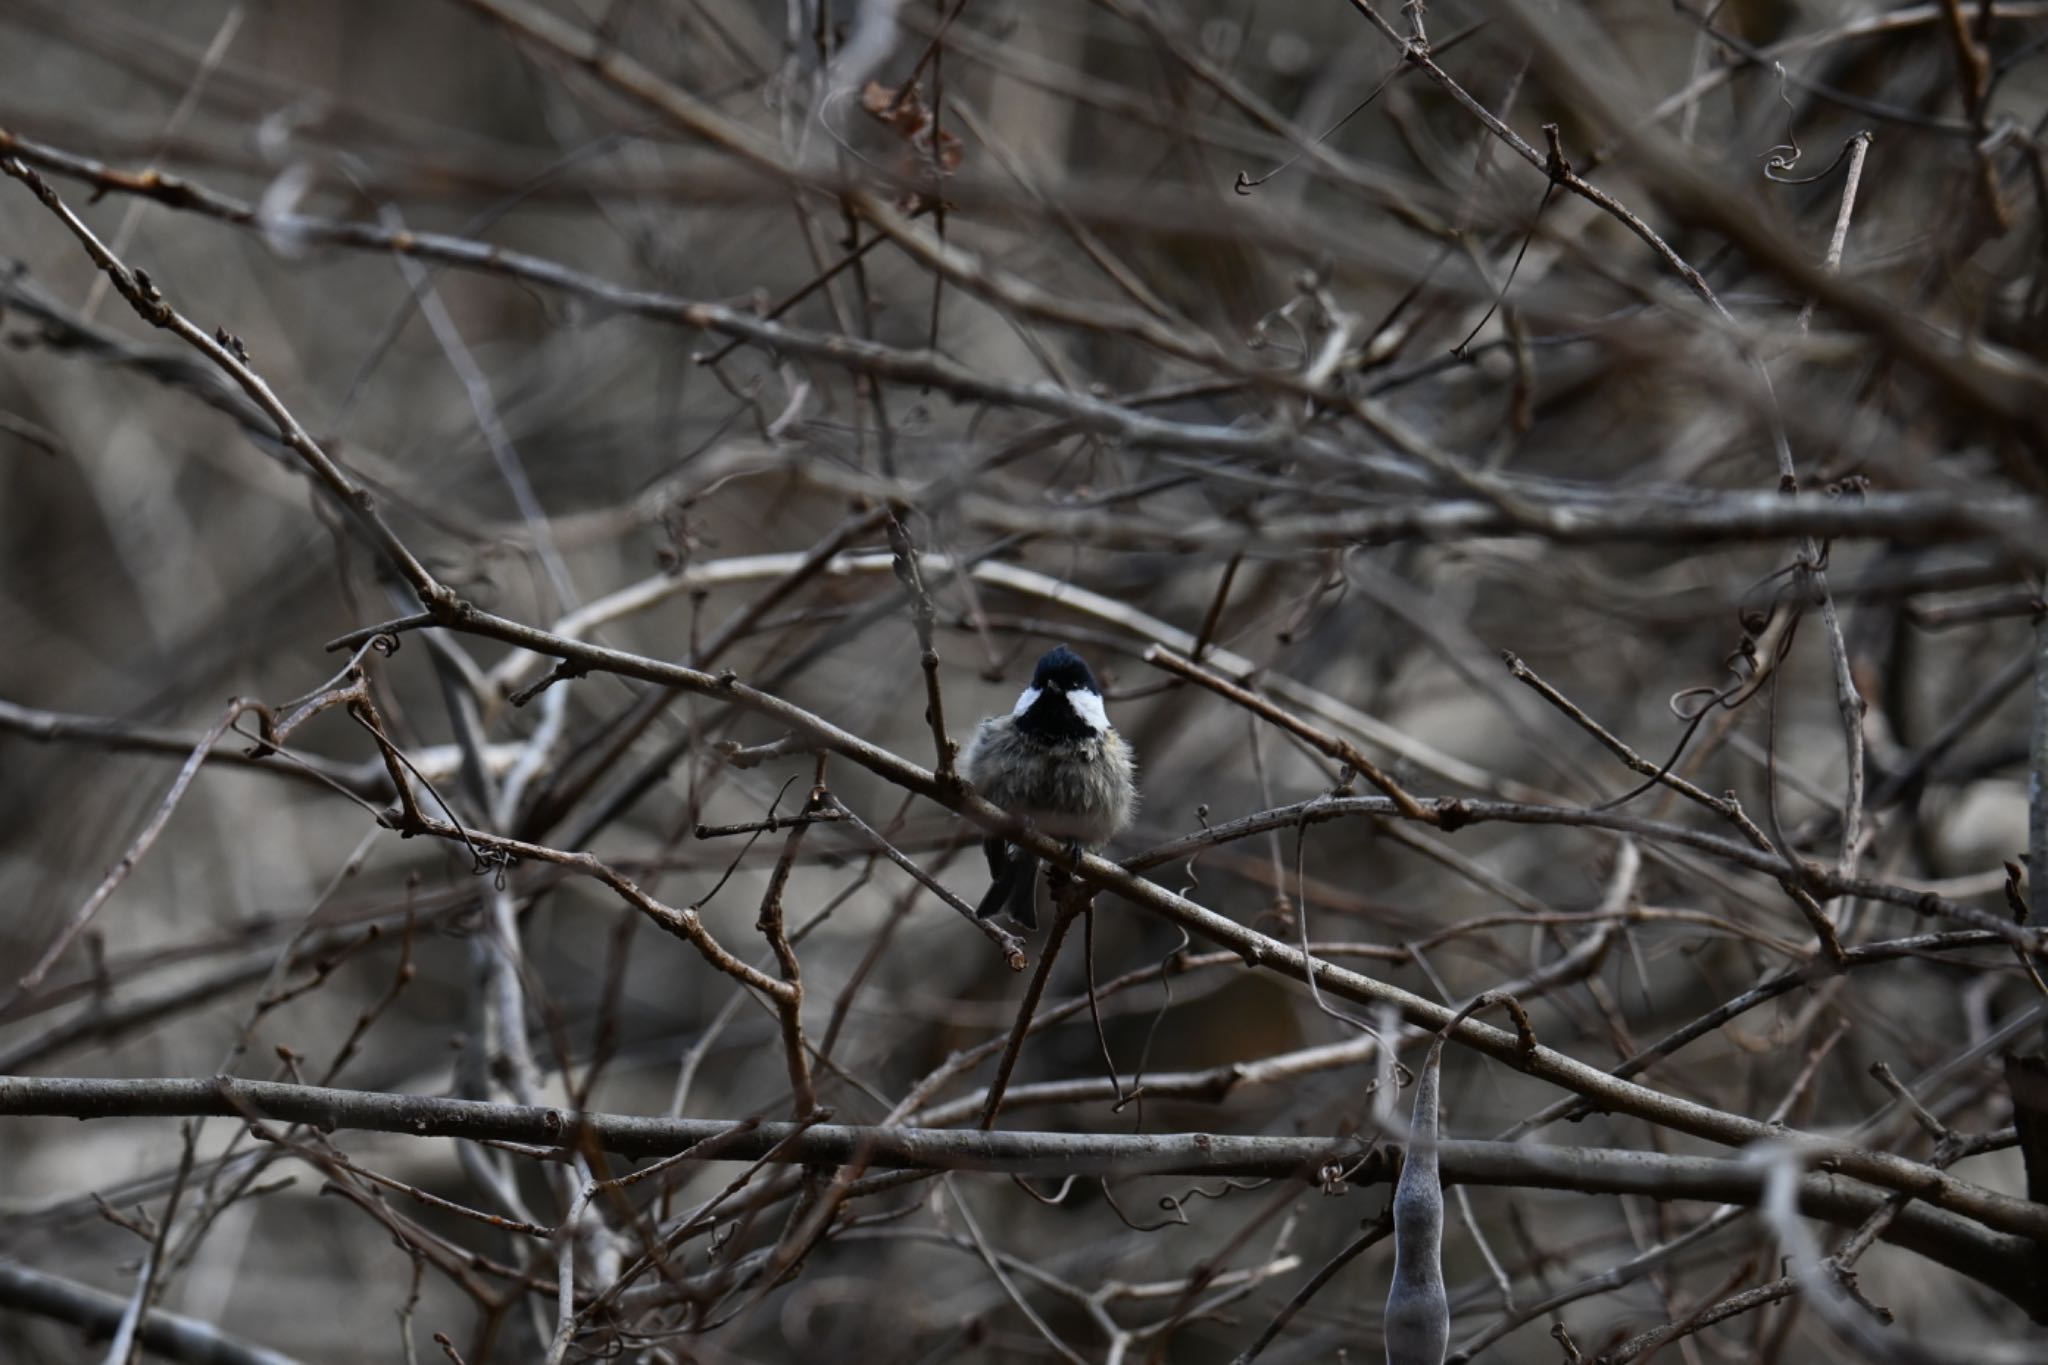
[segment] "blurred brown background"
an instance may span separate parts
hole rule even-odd
[[[1358,744],[1411,791],[1587,809],[1641,781],[1500,664],[1507,650],[1654,764],[1670,759],[1709,689],[1723,694],[1675,766],[1806,858],[1837,868],[1849,761],[1823,593],[1865,715],[1857,876],[2006,916],[2001,860],[2024,858],[2039,581],[2048,5],[1941,6],[1568,4],[1533,37],[1514,8],[1436,2],[1424,18],[1441,67],[1541,153],[1550,122],[1568,159],[1702,272],[1711,305],[1612,214],[1558,190],[1346,4],[1196,3],[559,3],[545,10],[748,136],[768,163],[718,147],[615,79],[514,33],[509,3],[0,3],[0,123],[94,232],[206,331],[219,326],[437,577],[486,609],[549,629],[598,603],[597,642],[680,663],[792,573],[793,560],[889,497],[926,556],[952,736],[1012,701],[1041,650],[1065,639],[1091,659],[1140,761],[1145,809],[1112,856],[1332,789],[1336,763],[1142,662],[1148,644],[1222,649],[1287,707]],[[375,1017],[335,1085],[492,1098],[726,1119],[789,1113],[775,1017],[597,883],[535,863],[480,877],[462,847],[380,830],[364,806],[277,760],[206,766],[150,851],[47,975],[0,1016],[0,1054],[18,1075],[286,1077],[280,1046],[315,1080],[366,1009]],[[0,192],[0,959],[26,973],[157,808],[185,753],[234,696],[282,705],[334,675],[329,639],[418,607],[217,368],[134,314],[45,207],[11,179]],[[635,1300],[571,1349],[648,1360],[1034,1359],[1231,1360],[1385,1198],[1147,1178],[1075,1185],[1054,1207],[993,1176],[953,1176],[867,1200],[783,1282]],[[1355,817],[1223,843],[1148,875],[1241,923],[1390,950],[1350,965],[1452,1005],[1599,939],[1594,969],[1529,998],[1542,1041],[1604,1069],[1815,949],[1774,878],[1690,847],[1564,821],[1455,832]],[[175,1210],[165,1204],[185,1144],[173,1120],[5,1119],[0,1135],[0,1257],[129,1297],[149,1244],[90,1202],[171,1218],[179,1258],[151,1293],[164,1306],[306,1361],[433,1358],[441,1331],[470,1359],[542,1359],[556,1318],[549,1246],[388,1197],[439,1236],[536,1275],[495,1320],[444,1275],[415,1262],[317,1167],[272,1152],[250,1195],[209,1163],[252,1148],[233,1121],[205,1124]],[[780,739],[763,717],[598,673],[507,705],[549,662],[481,638],[412,636],[368,665],[386,726],[467,823],[606,858],[755,961],[755,916],[782,841],[692,834],[802,805],[810,757],[732,767],[718,748]],[[1749,1012],[1642,1077],[1665,1091],[1922,1158],[1930,1146],[1867,1072],[1882,1060],[1959,1133],[2013,1122],[1992,1036],[2043,1001],[2010,949],[1981,942],[1864,967]],[[801,945],[813,1042],[847,1001],[820,1097],[843,1122],[873,1123],[953,1052],[1005,1033],[1024,985],[985,938],[842,827],[810,831],[784,897]],[[916,635],[875,517],[830,565],[748,620],[713,666],[929,766]],[[1446,1236],[1456,1344],[1504,1313],[1491,1254],[1523,1306],[1686,1231],[1708,1205],[1476,1187]],[[1102,1036],[1125,1076],[1247,1062],[1356,1036],[1274,975],[1218,965],[1105,998]],[[1013,1106],[1004,1128],[1330,1134],[1370,1113],[1371,1058],[1220,1098]],[[1770,1230],[1744,1217],[1645,1276],[1562,1311],[1587,1356],[1778,1272]],[[452,1200],[555,1223],[564,1187],[534,1164],[433,1139],[339,1133],[350,1160]],[[1902,1340],[2039,1342],[2012,1301],[1884,1243],[1858,1269]],[[1781,439],[1804,491],[1918,499],[1884,533],[1811,543],[1798,534],[1658,530],[1691,506],[1779,489]],[[971,904],[983,889],[972,827],[836,758],[833,793]],[[623,307],[600,289],[385,249],[404,230],[506,249],[633,291],[776,313],[790,344]],[[1377,1359],[1389,1245],[1343,1269],[1260,1359]],[[1796,1296],[1667,1348],[1690,1359],[1861,1358]],[[1456,1048],[1445,1063],[1445,1131],[1490,1138],[1565,1093]],[[1183,936],[1110,896],[1093,930],[1098,982],[1160,964]],[[254,209],[253,221],[117,191],[55,155],[175,175]],[[1105,1074],[1086,1012],[1032,1039],[1015,1084]],[[376,748],[336,712],[290,742],[381,805]],[[1842,206],[1845,139],[1873,132],[1834,288],[1866,303],[1801,314]],[[54,1362],[106,1349],[36,1313],[0,1310],[0,1355]],[[1827,903],[1845,945],[1955,928],[1875,897]],[[1713,1149],[1635,1119],[1591,1117],[1539,1140],[1664,1152]],[[708,1274],[784,1230],[787,1203],[679,1253],[679,1274]],[[1147,1285],[1105,1306],[1124,1338],[1030,1272],[999,1284],[975,1239],[1070,1286]],[[1196,1270],[1263,1267],[1268,1279],[1166,1331]],[[108,719],[135,752],[29,734],[55,714]],[[1730,824],[1660,788],[1627,812],[1729,836]],[[2008,1146],[1955,1167],[1958,1178],[2021,1194],[2022,1157]],[[681,1171],[663,1206],[686,1210],[740,1174],[720,1163]],[[536,1071],[510,1078],[498,1039],[510,982]],[[1543,1316],[1482,1358],[1558,1360]],[[461,774],[464,713],[494,770],[485,788]],[[1047,999],[1086,989],[1080,944],[1068,943]],[[1764,158],[1795,138],[1805,184],[1772,182]],[[862,104],[917,77],[893,123]],[[986,1062],[934,1098],[988,1084]]]

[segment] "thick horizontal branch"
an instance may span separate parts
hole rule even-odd
[[[1099,1134],[665,1119],[388,1093],[352,1091],[228,1078],[101,1079],[0,1077],[0,1115],[78,1118],[215,1116],[313,1125],[325,1131],[348,1129],[561,1147],[586,1139],[624,1157],[671,1156],[716,1137],[713,1159],[899,1170],[976,1171],[1043,1176],[1235,1176],[1314,1180],[1333,1167],[1352,1185],[1387,1183],[1399,1171],[1400,1149],[1355,1136],[1272,1137],[1201,1133]],[[1454,1139],[1441,1145],[1441,1169],[1448,1182],[1755,1205],[1763,1198],[1765,1169],[1749,1160]],[[2024,1305],[2048,1304],[2048,1276],[2024,1239],[1996,1234],[1958,1217],[1912,1203],[1894,1221],[1887,1237],[1996,1289]],[[1801,1181],[1801,1207],[1812,1216],[1853,1227],[1885,1203],[1885,1193],[1839,1175],[1810,1174]]]

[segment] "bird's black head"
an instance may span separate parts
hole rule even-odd
[[[1052,686],[1067,692],[1085,690],[1099,694],[1100,687],[1085,661],[1062,643],[1042,656],[1036,665],[1031,687],[1042,690]]]
[[[1109,728],[1097,681],[1085,662],[1062,644],[1043,656],[1037,664],[1031,684],[1019,698],[1013,713],[1019,731],[1043,742],[1075,741],[1102,736]]]

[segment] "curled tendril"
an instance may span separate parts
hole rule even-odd
[[[480,847],[472,845],[473,873],[478,876],[492,875],[495,890],[502,892],[507,889],[507,872],[516,860],[504,850]]]
[[[1192,1199],[1222,1200],[1232,1193],[1259,1189],[1271,1182],[1267,1177],[1245,1178],[1226,1177],[1221,1187],[1212,1191],[1194,1185],[1178,1196],[1170,1194],[1159,1196],[1157,1206],[1163,1211],[1175,1216],[1177,1222],[1184,1223],[1188,1221],[1182,1211],[1184,1205]]]
[[[1788,174],[1797,164],[1804,152],[1798,143],[1794,123],[1796,109],[1786,91],[1788,76],[1782,62],[1772,63],[1779,80],[1779,97],[1787,109],[1786,141],[1770,148],[1765,154],[1764,176],[1774,183],[1791,186],[1801,186],[1815,183],[1826,178],[1847,159],[1856,142],[1867,134],[1860,132],[1846,140],[1834,161],[1822,170],[1810,176],[1795,177]]]
[[[1314,1171],[1314,1182],[1322,1194],[1339,1197],[1347,1191],[1353,1178],[1381,1157],[1380,1141],[1376,1137],[1351,1156],[1333,1155]],[[1394,1063],[1394,1071],[1413,1076],[1397,1059]],[[1367,1086],[1368,1095],[1380,1083],[1376,1081]]]
[[[1765,177],[1775,183],[1790,186],[1809,185],[1825,179],[1844,163],[1857,140],[1856,136],[1846,141],[1837,156],[1829,165],[1813,175],[1802,177],[1792,177],[1782,173],[1791,169],[1798,159],[1799,151],[1796,147],[1789,148],[1775,147],[1765,165]],[[1791,153],[1789,159],[1777,154],[1787,150]]]
[[[1726,690],[1704,686],[1693,686],[1673,694],[1669,701],[1669,708],[1677,719],[1687,722],[1695,722],[1726,695]],[[1695,709],[1688,709],[1688,703],[1703,696],[1705,700]]]
[[[372,635],[366,645],[380,656],[387,658],[395,654],[401,648],[401,637],[395,632],[379,632]]]
[[[1786,142],[1771,147],[1766,154],[1765,174],[1768,179],[1779,180],[1778,173],[1791,170],[1803,154],[1797,140],[1795,121],[1797,112],[1786,91],[1788,75],[1782,62],[1773,62],[1773,68],[1778,78],[1778,97],[1785,106],[1787,119]]]
[[[1106,1201],[1116,1217],[1132,1230],[1138,1232],[1156,1232],[1175,1225],[1187,1225],[1189,1221],[1176,1203],[1171,1206],[1169,1217],[1163,1221],[1148,1225],[1142,1225],[1133,1221],[1123,1210],[1115,1197],[1111,1181],[1106,1177],[1099,1181]],[[1162,1199],[1162,1208],[1170,1202]]]
[[[1042,1204],[1056,1207],[1064,1203],[1073,1186],[1079,1177],[1070,1172],[1061,1183],[1056,1193],[1051,1195],[1040,1194],[1023,1175],[1012,1175],[1012,1183],[1033,1199]]]
[[[1759,643],[1798,582],[1805,581],[1806,574],[1825,570],[1831,543],[1822,541],[1816,560],[1796,557],[1793,562],[1773,570],[1745,592],[1745,599],[1783,578],[1794,580],[1772,590],[1767,605],[1753,605],[1747,599],[1738,611],[1739,640],[1722,662],[1736,680],[1724,687],[1696,686],[1676,691],[1667,702],[1672,713],[1685,727],[1669,757],[1655,772],[1625,794],[1599,803],[1591,809],[1603,811],[1621,807],[1652,788],[1672,771],[1707,715],[1717,708],[1739,708],[1763,673],[1764,665],[1759,654]],[[1796,608],[1790,626],[1775,643],[1774,656],[1780,661],[1789,653],[1799,619]]]

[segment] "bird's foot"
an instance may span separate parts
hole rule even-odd
[[[1072,881],[1072,875],[1067,868],[1054,863],[1047,863],[1046,870],[1048,885],[1056,889]],[[1068,838],[1063,841],[1063,851],[1067,859],[1076,863],[1084,856],[1085,850],[1078,839]]]

